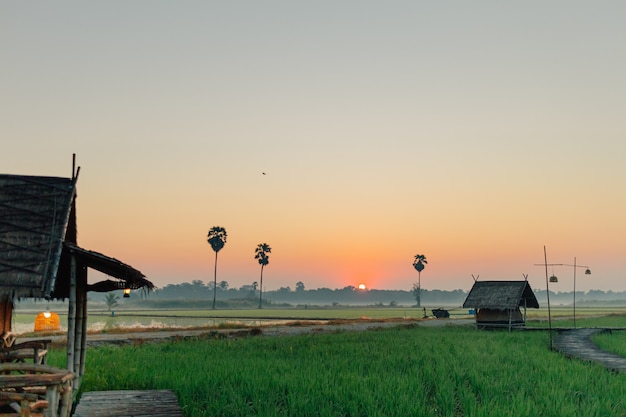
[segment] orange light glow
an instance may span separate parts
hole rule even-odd
[[[359,283],[358,289],[360,290],[364,290],[366,289],[366,285],[362,283],[360,285]]]

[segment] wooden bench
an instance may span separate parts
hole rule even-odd
[[[0,405],[6,409],[0,412],[0,416],[11,416],[32,417],[36,416],[55,417],[69,417],[72,407],[72,385],[74,374],[70,371],[39,364],[15,363],[0,364]]]
[[[117,391],[96,391],[83,393],[75,410],[74,417],[108,417],[119,416],[182,417],[182,411],[174,392],[170,390],[119,390]]]

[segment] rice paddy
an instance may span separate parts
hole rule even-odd
[[[104,346],[89,349],[82,390],[144,389],[171,389],[175,391],[186,416],[475,416],[479,417],[524,416],[626,416],[626,375],[612,373],[597,365],[569,359],[548,349],[547,332],[478,331],[470,327],[445,326],[433,328],[408,325],[385,330],[275,337],[213,338],[199,340],[128,346]],[[62,366],[65,360],[64,351],[53,351],[49,361]],[[618,346],[626,341],[622,336],[618,336]],[[625,318],[615,316],[614,324]]]

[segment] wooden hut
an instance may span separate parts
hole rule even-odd
[[[474,310],[477,328],[506,328],[510,329],[525,326],[527,308],[540,308],[535,295],[527,281],[476,281],[462,307]],[[520,308],[524,308],[523,314]]]
[[[81,377],[84,373],[87,313],[87,291],[103,292],[129,288],[134,289],[152,290],[154,286],[140,271],[116,259],[79,247],[77,243],[76,198],[76,185],[80,167],[76,170],[73,165],[71,178],[15,175],[0,175],[0,335],[10,335],[13,302],[18,299],[27,298],[68,300],[67,369],[75,374],[74,389],[78,388]],[[88,286],[87,276],[88,267],[108,275],[111,278]]]

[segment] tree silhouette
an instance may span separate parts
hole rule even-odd
[[[257,308],[262,308],[262,303],[263,281],[263,271],[265,266],[269,264],[269,259],[268,254],[271,253],[271,247],[266,243],[261,243],[256,247],[255,252],[255,257],[258,261],[261,266],[260,285],[259,307]]]
[[[428,263],[425,256],[419,254],[414,256],[413,266],[418,272],[418,279],[417,288],[413,290],[414,294],[415,294],[417,303],[417,307],[421,307],[421,271],[425,268],[425,264]]]
[[[226,242],[227,238],[227,232],[223,227],[215,226],[210,229],[208,233],[207,240],[211,247],[215,252],[214,275],[213,300],[212,309],[215,309],[216,305],[217,275],[217,259],[218,253],[224,246]]]
[[[113,312],[112,311],[118,304],[119,298],[116,294],[112,293],[107,293],[105,297],[105,302],[107,306],[109,312]]]

